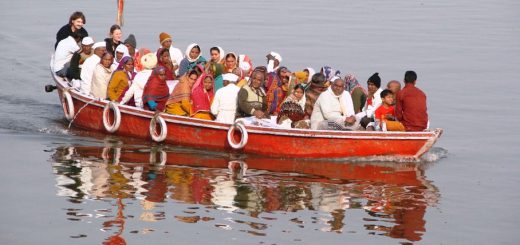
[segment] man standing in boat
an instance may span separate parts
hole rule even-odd
[[[421,90],[415,86],[417,78],[417,74],[413,71],[406,71],[404,79],[405,87],[400,91],[398,93],[396,97],[397,101],[395,111],[397,119],[405,126],[406,131],[422,131],[428,128],[428,119],[426,97],[425,93]]]

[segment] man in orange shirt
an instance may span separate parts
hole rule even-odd
[[[426,96],[424,92],[415,86],[417,78],[416,72],[412,71],[407,71],[404,78],[405,86],[402,90],[398,92],[397,97],[397,101],[395,110],[397,119],[399,121],[405,126],[406,131],[422,131],[428,128],[428,116],[427,111]]]

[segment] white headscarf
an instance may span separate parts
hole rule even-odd
[[[116,53],[118,52],[123,53],[123,56],[121,57],[130,56],[129,51],[127,47],[123,44],[119,44],[116,49],[115,51]],[[119,61],[120,60],[116,61],[119,62]]]
[[[190,62],[194,62],[198,60],[200,58],[201,54],[202,53],[199,53],[199,57],[198,55],[195,59],[190,58],[190,53],[192,49],[196,46],[198,46],[198,44],[194,43],[193,43],[189,45],[188,46],[185,52],[186,59]]]

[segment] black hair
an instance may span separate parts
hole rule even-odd
[[[381,84],[381,79],[378,74],[378,72],[375,73],[370,77],[369,78],[367,81],[367,83],[372,83],[378,88],[380,88]]]
[[[408,70],[410,71],[406,71],[404,79],[405,84],[406,83],[412,83],[416,81],[417,79],[417,75],[414,71]]]
[[[313,83],[319,84],[323,84],[324,83],[326,78],[325,77],[322,73],[317,73],[312,76],[311,81]]]
[[[235,54],[233,53],[229,53],[225,55],[225,59],[226,59],[231,56],[233,56],[236,61],[237,59],[237,58]]]
[[[74,32],[71,35],[71,37],[75,39],[76,41],[80,41],[84,38],[83,33],[82,33],[78,31]]]
[[[393,92],[391,90],[387,89],[383,90],[380,94],[380,96],[382,99],[389,95],[393,95]]]
[[[201,50],[200,46],[196,45],[193,47],[192,46],[192,50],[194,48],[198,49],[199,52],[201,52]],[[190,49],[190,51],[191,51],[191,50]]]
[[[305,91],[305,89],[304,85],[300,84],[297,84],[293,89],[293,91],[296,91],[298,89],[302,89],[300,90]]]
[[[69,19],[69,24],[72,24],[72,21],[80,18],[83,20],[83,24],[86,24],[86,19],[83,13],[79,11],[75,11],[77,12],[72,13]]]
[[[217,47],[212,47],[211,49],[210,47],[210,52],[213,51],[218,51],[216,52],[220,53],[220,49]]]

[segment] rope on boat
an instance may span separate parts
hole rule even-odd
[[[68,126],[67,129],[70,129],[72,124],[77,117],[84,108],[93,102],[99,99],[95,98],[93,99],[88,102],[78,110],[78,111],[70,121]],[[72,89],[70,88],[69,88],[65,90],[67,90],[68,91]]]

